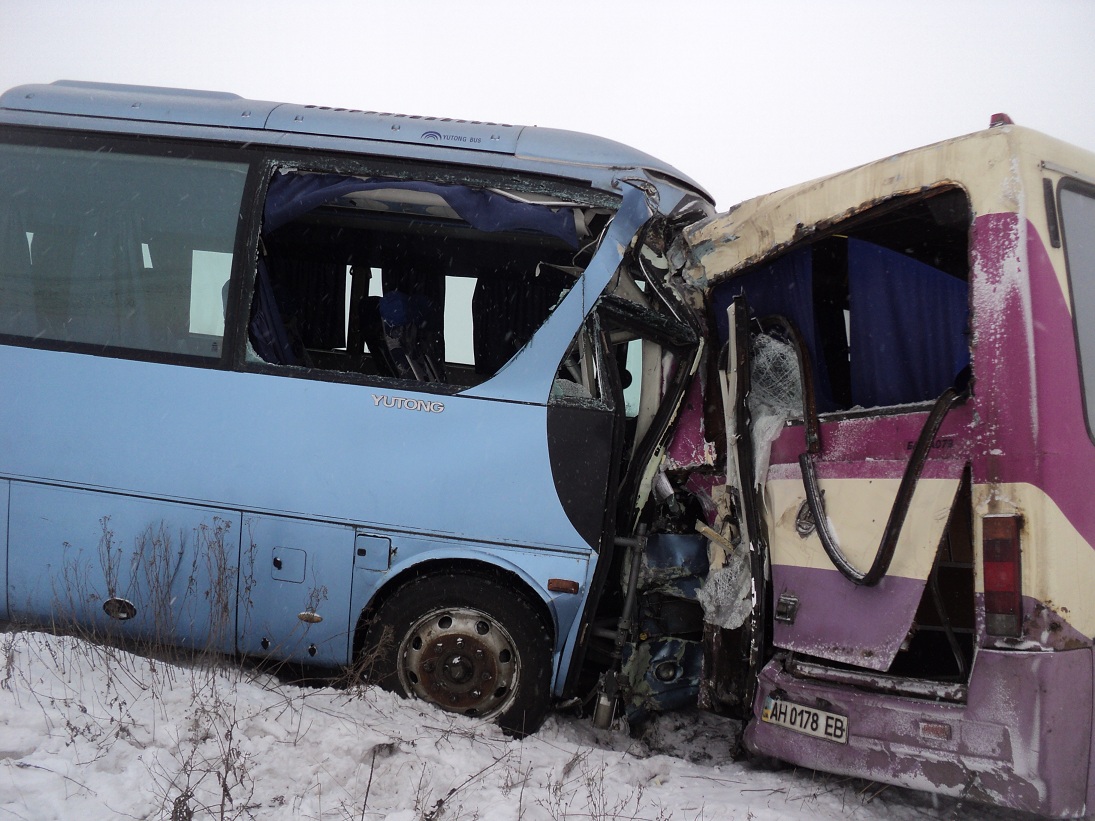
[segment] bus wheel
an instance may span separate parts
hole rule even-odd
[[[552,636],[531,604],[511,587],[485,577],[449,573],[421,576],[402,587],[376,610],[365,637],[364,651],[370,680],[395,693],[427,701],[445,710],[496,721],[507,733],[520,737],[538,730],[549,707],[552,664]]]

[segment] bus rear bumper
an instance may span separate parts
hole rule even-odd
[[[803,766],[1058,817],[1082,816],[1086,810],[1092,733],[1092,650],[1088,648],[1062,652],[978,651],[964,703],[952,703],[867,691],[860,687],[792,676],[779,658],[769,662],[761,674],[752,718],[744,736],[747,749]],[[847,717],[847,741],[818,738],[761,719],[767,697],[812,708],[825,714]]]

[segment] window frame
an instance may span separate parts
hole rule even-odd
[[[1095,393],[1095,312],[1091,312],[1090,321],[1083,322],[1087,332],[1081,330],[1081,307],[1077,298],[1077,281],[1080,272],[1073,272],[1073,258],[1070,254],[1066,214],[1070,212],[1065,207],[1063,195],[1067,193],[1085,197],[1095,206],[1095,184],[1074,177],[1062,176],[1056,183],[1056,202],[1060,240],[1068,285],[1078,372],[1078,382],[1084,419],[1089,438],[1095,443],[1095,427],[1092,423],[1093,410],[1090,406],[1088,387]],[[1086,371],[1083,341],[1089,339],[1091,356],[1087,357]],[[1095,296],[1095,287],[1087,289]],[[1095,252],[1090,256],[1095,263]],[[1090,301],[1095,307],[1095,298]]]
[[[781,246],[751,261],[734,272],[733,276],[719,283],[724,285],[789,255],[808,248],[813,255],[826,241],[836,238],[859,239],[874,226],[883,226],[887,218],[941,196],[960,194],[965,203],[965,277],[955,277],[966,282],[968,287],[966,306],[971,320],[973,292],[972,238],[973,215],[971,194],[965,186],[952,180],[945,180],[917,191],[897,193],[884,199],[865,203],[853,213],[847,211],[817,223],[808,231],[803,229],[804,238]],[[921,413],[930,408],[935,401],[934,397],[913,402],[867,406],[849,405],[816,413],[821,422],[839,422],[844,420],[885,417]],[[788,426],[804,425],[804,416],[801,409],[787,419]],[[972,375],[974,364],[970,329],[967,323],[967,346],[970,356],[969,366]],[[815,313],[819,299],[816,289],[818,272],[815,268],[812,273],[814,288],[813,301]],[[901,254],[898,248],[867,238],[867,242]],[[955,275],[945,267],[931,266],[950,277]],[[818,365],[810,358],[816,387]],[[849,321],[850,304],[844,308],[845,324]],[[823,349],[822,356],[829,367],[831,351],[827,356]],[[843,263],[845,278],[848,270],[846,259]],[[846,284],[843,298],[847,303],[848,293]],[[911,258],[921,261],[917,255],[905,253]],[[849,360],[849,378],[853,366]]]
[[[0,125],[0,144],[35,148],[129,155],[141,157],[188,160],[244,166],[245,176],[233,238],[228,300],[225,309],[225,324],[220,353],[214,356],[78,341],[23,336],[0,333],[0,344],[19,347],[93,355],[111,358],[223,370],[233,369],[238,359],[238,332],[240,324],[235,314],[241,278],[246,274],[248,249],[254,244],[247,240],[254,231],[254,210],[259,154],[213,141],[172,137],[151,136],[16,125]]]
[[[614,216],[622,202],[622,197],[600,190],[583,180],[473,165],[457,165],[360,153],[329,151],[266,150],[253,170],[258,181],[254,192],[247,252],[248,268],[233,283],[238,285],[241,292],[234,297],[237,310],[235,334],[237,339],[232,367],[241,371],[290,378],[303,379],[446,396],[456,395],[476,386],[443,382],[427,382],[383,375],[308,366],[286,365],[266,362],[252,355],[248,333],[257,275],[262,229],[262,220],[269,184],[278,171],[371,177],[485,188],[496,188],[532,194],[544,194],[570,201],[583,208],[612,210]]]

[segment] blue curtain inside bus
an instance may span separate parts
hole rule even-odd
[[[967,336],[968,283],[904,254],[872,243],[849,238],[847,242],[847,352],[851,394],[849,407],[876,407],[931,401],[947,388],[960,382],[971,361]],[[816,315],[813,246],[791,252],[714,288],[712,303],[720,345],[728,336],[726,309],[735,296],[744,293],[753,317],[780,315],[791,321],[799,332],[812,363],[817,410],[825,412],[842,408],[834,399],[828,367],[840,368],[844,363],[826,361]],[[842,293],[824,303],[839,306],[843,301]],[[829,327],[843,327],[839,321]]]
[[[835,409],[826,362],[819,349],[814,311],[812,247],[798,249],[715,288],[713,299],[716,323],[720,346],[728,339],[728,323],[726,309],[735,297],[744,294],[752,315],[757,318],[778,315],[788,319],[798,331],[812,363],[816,406],[821,413]]]
[[[952,385],[970,362],[966,332],[968,312],[968,283],[896,251],[864,241],[848,239],[848,260],[852,397],[854,404],[866,407],[904,404],[932,400]]]
[[[313,209],[352,193],[375,190],[406,190],[438,194],[463,220],[476,229],[487,233],[514,230],[535,232],[559,238],[576,250],[578,243],[573,211],[569,208],[553,209],[549,207],[516,201],[495,192],[458,185],[443,185],[418,181],[370,180],[331,174],[277,173],[270,182],[264,213],[264,231],[269,233]]]

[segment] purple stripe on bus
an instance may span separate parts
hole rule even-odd
[[[870,460],[882,460],[888,475],[894,463],[902,464],[909,459],[930,410],[921,404],[914,412],[846,419],[835,421],[822,421],[820,434],[824,448],[819,467],[827,460],[849,463]],[[930,475],[933,463],[965,460],[969,458],[969,437],[967,431],[973,416],[969,404],[953,408],[948,414],[929,454],[924,475]],[[805,449],[804,428],[799,425],[787,428],[773,445],[771,461],[774,467],[778,463],[792,464],[797,471],[797,458]]]
[[[777,621],[773,623],[773,641],[776,646],[876,670],[887,670],[908,631],[925,586],[925,581],[888,574],[874,587],[858,586],[845,578],[835,569],[819,569],[774,564],[772,568],[773,580],[773,602],[778,602],[781,596],[794,596],[798,602],[793,624]],[[870,620],[848,618],[853,613],[871,613]]]
[[[975,288],[974,311],[999,310],[1000,321],[981,331],[974,358],[984,418],[992,422],[984,428],[985,455],[974,460],[974,479],[978,482],[1024,482],[1043,489],[1087,542],[1095,542],[1095,511],[1089,482],[1082,479],[1095,474],[1095,449],[1085,426],[1072,316],[1044,246],[1034,227],[1026,224],[1030,311],[1034,349],[1034,375],[1023,331],[1027,324],[1020,285],[987,281]],[[1006,253],[1008,243],[1018,242],[1018,219],[1013,215],[988,215],[977,220],[978,248],[996,248]],[[1027,281],[1019,272],[1019,282]]]

